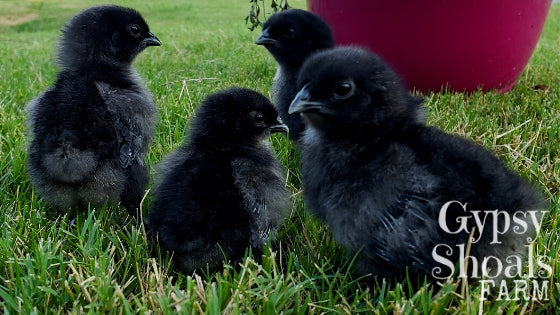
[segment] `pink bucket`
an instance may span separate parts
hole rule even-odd
[[[401,76],[409,88],[425,92],[446,89],[463,92],[494,89],[504,92],[512,88],[530,58],[538,41],[552,0],[346,0],[307,0],[308,9],[323,18],[332,27],[337,45],[356,45],[366,47],[383,57]]]

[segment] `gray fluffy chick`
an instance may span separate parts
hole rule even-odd
[[[256,39],[256,43],[265,47],[275,59],[277,63],[277,71],[273,83],[273,100],[281,118],[287,125],[290,131],[289,138],[294,141],[299,141],[305,127],[303,121],[297,114],[291,115],[288,112],[289,105],[298,91],[296,87],[297,76],[302,65],[306,58],[317,52],[334,46],[334,40],[329,26],[318,16],[311,12],[299,9],[290,9],[272,15],[264,24],[262,34]]]
[[[153,136],[157,110],[150,93],[145,87],[131,64],[135,57],[148,46],[158,46],[162,43],[151,33],[147,24],[138,12],[128,8],[109,5],[91,7],[74,16],[63,28],[57,55],[58,62],[62,69],[58,74],[55,84],[41,94],[27,105],[27,122],[32,138],[28,153],[28,172],[35,189],[48,203],[59,209],[94,206],[120,201],[132,215],[137,213],[148,179],[148,172],[144,161],[147,149]]]
[[[477,259],[477,264],[471,263],[470,277],[482,277],[483,261],[488,256],[489,276],[503,276],[504,267],[512,262],[507,258],[512,255],[523,259],[526,255],[528,238],[533,238],[540,225],[534,224],[533,215],[540,220],[547,206],[543,197],[534,187],[510,170],[497,158],[484,148],[468,140],[425,125],[421,100],[409,94],[395,73],[377,56],[360,48],[339,47],[313,55],[303,65],[298,81],[300,91],[291,104],[289,113],[301,113],[308,127],[303,139],[301,165],[305,200],[312,213],[329,225],[336,241],[348,250],[349,255],[357,255],[357,272],[388,278],[403,278],[407,267],[409,272],[441,279],[452,275],[461,252],[466,253],[469,234],[474,228],[474,235],[470,255]],[[483,229],[477,227],[475,220],[475,210],[492,211],[498,209],[503,212],[496,218],[492,212],[478,212],[488,215]],[[494,240],[493,224],[505,233]]]
[[[274,132],[288,132],[274,108],[266,97],[254,91],[240,88],[231,88],[208,96],[199,107],[191,123],[187,144],[171,154],[161,165],[162,174],[154,194],[154,201],[149,211],[147,224],[149,236],[166,250],[172,252],[177,268],[187,272],[209,269],[213,271],[222,267],[224,258],[234,263],[241,261],[248,248],[252,248],[253,256],[259,260],[264,245],[276,231],[289,212],[289,193],[285,186],[284,169],[274,156],[267,137]]]

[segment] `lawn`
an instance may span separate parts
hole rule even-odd
[[[560,307],[559,222],[560,188],[560,4],[553,5],[536,51],[514,89],[508,93],[433,93],[425,95],[429,123],[451,133],[465,136],[495,152],[505,163],[544,191],[551,205],[535,247],[534,257],[542,257],[553,270],[547,286],[547,298],[498,299],[495,295],[482,302],[480,285],[463,286],[460,281],[412,286],[407,283],[370,282],[353,274],[352,260],[333,240],[326,226],[318,222],[306,212],[300,189],[301,185],[296,152],[284,135],[273,135],[272,140],[278,157],[288,170],[287,184],[293,193],[292,214],[260,264],[249,256],[239,267],[226,265],[221,273],[185,275],[170,269],[170,256],[156,249],[153,256],[140,223],[117,206],[94,209],[72,216],[52,213],[34,192],[25,171],[26,149],[25,104],[54,82],[57,69],[54,63],[54,50],[61,25],[80,9],[106,1],[34,0],[0,1],[0,214],[0,308],[6,313],[126,313],[130,312],[233,313],[386,313],[475,314],[481,309],[487,313],[552,313]],[[243,21],[249,9],[249,1],[235,0],[146,1],[124,0],[113,3],[135,8],[142,13],[164,46],[146,49],[134,62],[159,107],[159,121],[154,142],[149,150],[148,162],[155,177],[154,165],[182,142],[194,109],[206,95],[230,86],[248,87],[268,95],[276,64],[264,49],[254,44],[258,31],[250,32]],[[298,0],[289,3],[302,9],[306,2]],[[151,200],[149,192],[143,204],[145,212]],[[508,289],[514,298],[515,288],[512,284]]]

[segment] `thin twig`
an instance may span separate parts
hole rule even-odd
[[[510,133],[511,133],[520,128],[531,121],[531,119],[529,119],[527,120],[521,124],[506,132],[496,136],[496,139],[499,139]]]
[[[187,82],[201,82],[207,80],[218,80],[218,78],[213,77],[209,77],[207,78],[194,78],[177,80],[164,83],[163,85],[166,86],[179,83]]]

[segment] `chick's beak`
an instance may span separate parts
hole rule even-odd
[[[143,47],[152,46],[159,46],[162,44],[161,42],[153,33],[149,32],[147,37],[146,38],[142,40],[141,44]]]
[[[256,40],[255,43],[258,45],[268,46],[269,45],[277,45],[278,43],[278,41],[276,39],[272,38],[269,32],[269,28],[265,28],[261,34]]]
[[[286,124],[285,125],[279,116],[277,118],[276,124],[271,126],[270,129],[270,133],[277,133],[275,132],[288,133],[289,131],[289,129]]]
[[[323,108],[324,104],[320,102],[314,101],[311,98],[311,96],[308,90],[308,85],[305,85],[297,94],[291,104],[288,110],[289,114],[299,113],[311,111],[319,111]]]

